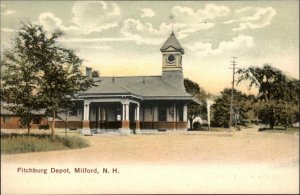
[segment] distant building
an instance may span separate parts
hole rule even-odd
[[[0,121],[1,125],[1,129],[18,129],[27,128],[26,124],[25,126],[21,125],[20,118],[20,117],[15,115],[15,114],[10,111],[9,111],[3,107],[3,103],[1,103],[1,117]],[[44,112],[39,112],[34,114],[36,115],[30,125],[32,129],[33,128],[38,128],[42,125],[47,125],[48,123],[47,118],[44,117]]]

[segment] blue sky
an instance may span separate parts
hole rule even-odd
[[[231,86],[232,72],[230,68],[231,56],[237,56],[238,67],[247,67],[251,65],[260,66],[265,63],[272,64],[290,76],[299,78],[299,14],[298,1],[164,1],[52,1],[1,1],[1,50],[8,48],[20,25],[20,21],[30,21],[37,24],[42,24],[48,32],[59,28],[65,32],[65,36],[60,40],[61,44],[76,50],[79,56],[84,59],[84,64],[100,71],[102,76],[160,75],[162,61],[159,49],[171,33],[172,23],[175,34],[186,51],[183,60],[183,68],[185,76],[197,82],[207,91],[217,94],[223,89]],[[247,92],[246,84],[241,84],[238,88]],[[168,18],[172,13],[174,20]]]

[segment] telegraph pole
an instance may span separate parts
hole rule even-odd
[[[235,77],[236,62],[237,64],[236,59],[238,57],[232,57],[233,60],[231,61],[232,65],[232,68],[231,69],[233,70],[232,79],[232,84],[231,95],[230,110],[229,128],[231,129],[232,128],[233,114],[234,94]]]

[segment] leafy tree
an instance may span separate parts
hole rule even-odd
[[[206,105],[206,99],[209,95],[207,92],[196,83],[186,78],[184,80],[184,85],[187,92],[194,96],[196,100],[197,100],[202,104],[199,104],[195,102],[190,103],[188,106],[188,114],[187,112],[189,123],[190,121],[190,128],[193,129],[193,121],[197,116],[201,116],[201,118],[206,118],[206,112],[207,114]]]
[[[1,63],[1,69],[3,69],[3,76],[2,74],[3,84],[1,90],[1,100],[9,104],[4,104],[5,108],[21,117],[21,125],[26,125],[28,130],[28,134],[30,134],[30,124],[34,118],[34,113],[42,109],[41,108],[39,100],[38,87],[41,79],[39,74],[40,66],[40,61],[34,55],[30,55],[33,49],[33,45],[28,41],[26,41],[29,37],[29,35],[22,31],[26,29],[23,27],[16,37],[13,41],[13,47],[10,49],[5,51]]]
[[[225,127],[225,128],[229,127],[230,113],[230,107],[231,93],[231,89],[227,88],[226,88],[221,92],[221,96],[220,96],[215,99],[215,103],[212,107],[213,115],[212,121],[212,125],[215,126]],[[233,90],[234,98],[234,109],[233,107],[235,117],[234,118],[234,124],[242,124],[243,120],[249,118],[250,114],[248,113],[251,111],[253,104],[252,106],[252,101],[254,98],[254,96],[249,96],[237,90]]]
[[[58,113],[63,112],[73,104],[71,100],[77,92],[86,90],[96,83],[92,79],[88,78],[80,71],[82,60],[76,55],[74,51],[66,48],[56,43],[63,34],[60,30],[52,33],[48,33],[44,31],[42,26],[22,23],[23,25],[16,38],[13,50],[5,54],[6,60],[5,64],[8,68],[6,73],[5,82],[6,91],[4,93],[4,97],[9,97],[9,93],[13,93],[14,101],[14,106],[20,110],[25,109],[22,114],[32,110],[31,114],[27,114],[27,118],[32,115],[33,111],[44,109],[47,116],[52,116],[51,129],[52,136],[54,133],[55,119]],[[17,73],[10,73],[13,70],[17,70],[20,69],[20,74],[19,78]],[[16,109],[9,109],[12,111],[16,111]],[[24,92],[26,94],[21,97]],[[15,113],[20,114],[20,112]]]
[[[239,78],[238,83],[245,80],[249,81],[249,89],[253,86],[257,87],[260,90],[257,96],[257,100],[259,104],[256,110],[257,115],[264,123],[268,124],[272,130],[274,126],[280,124],[285,126],[290,126],[296,120],[294,116],[296,117],[299,104],[299,81],[292,79],[288,78],[282,71],[267,64],[264,64],[262,68],[258,67],[251,67],[238,70]]]

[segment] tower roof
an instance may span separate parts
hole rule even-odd
[[[173,31],[172,32],[170,36],[163,45],[160,50],[161,52],[162,50],[162,52],[166,50],[170,47],[171,47],[180,52],[183,54],[184,52],[184,50],[180,44]]]

